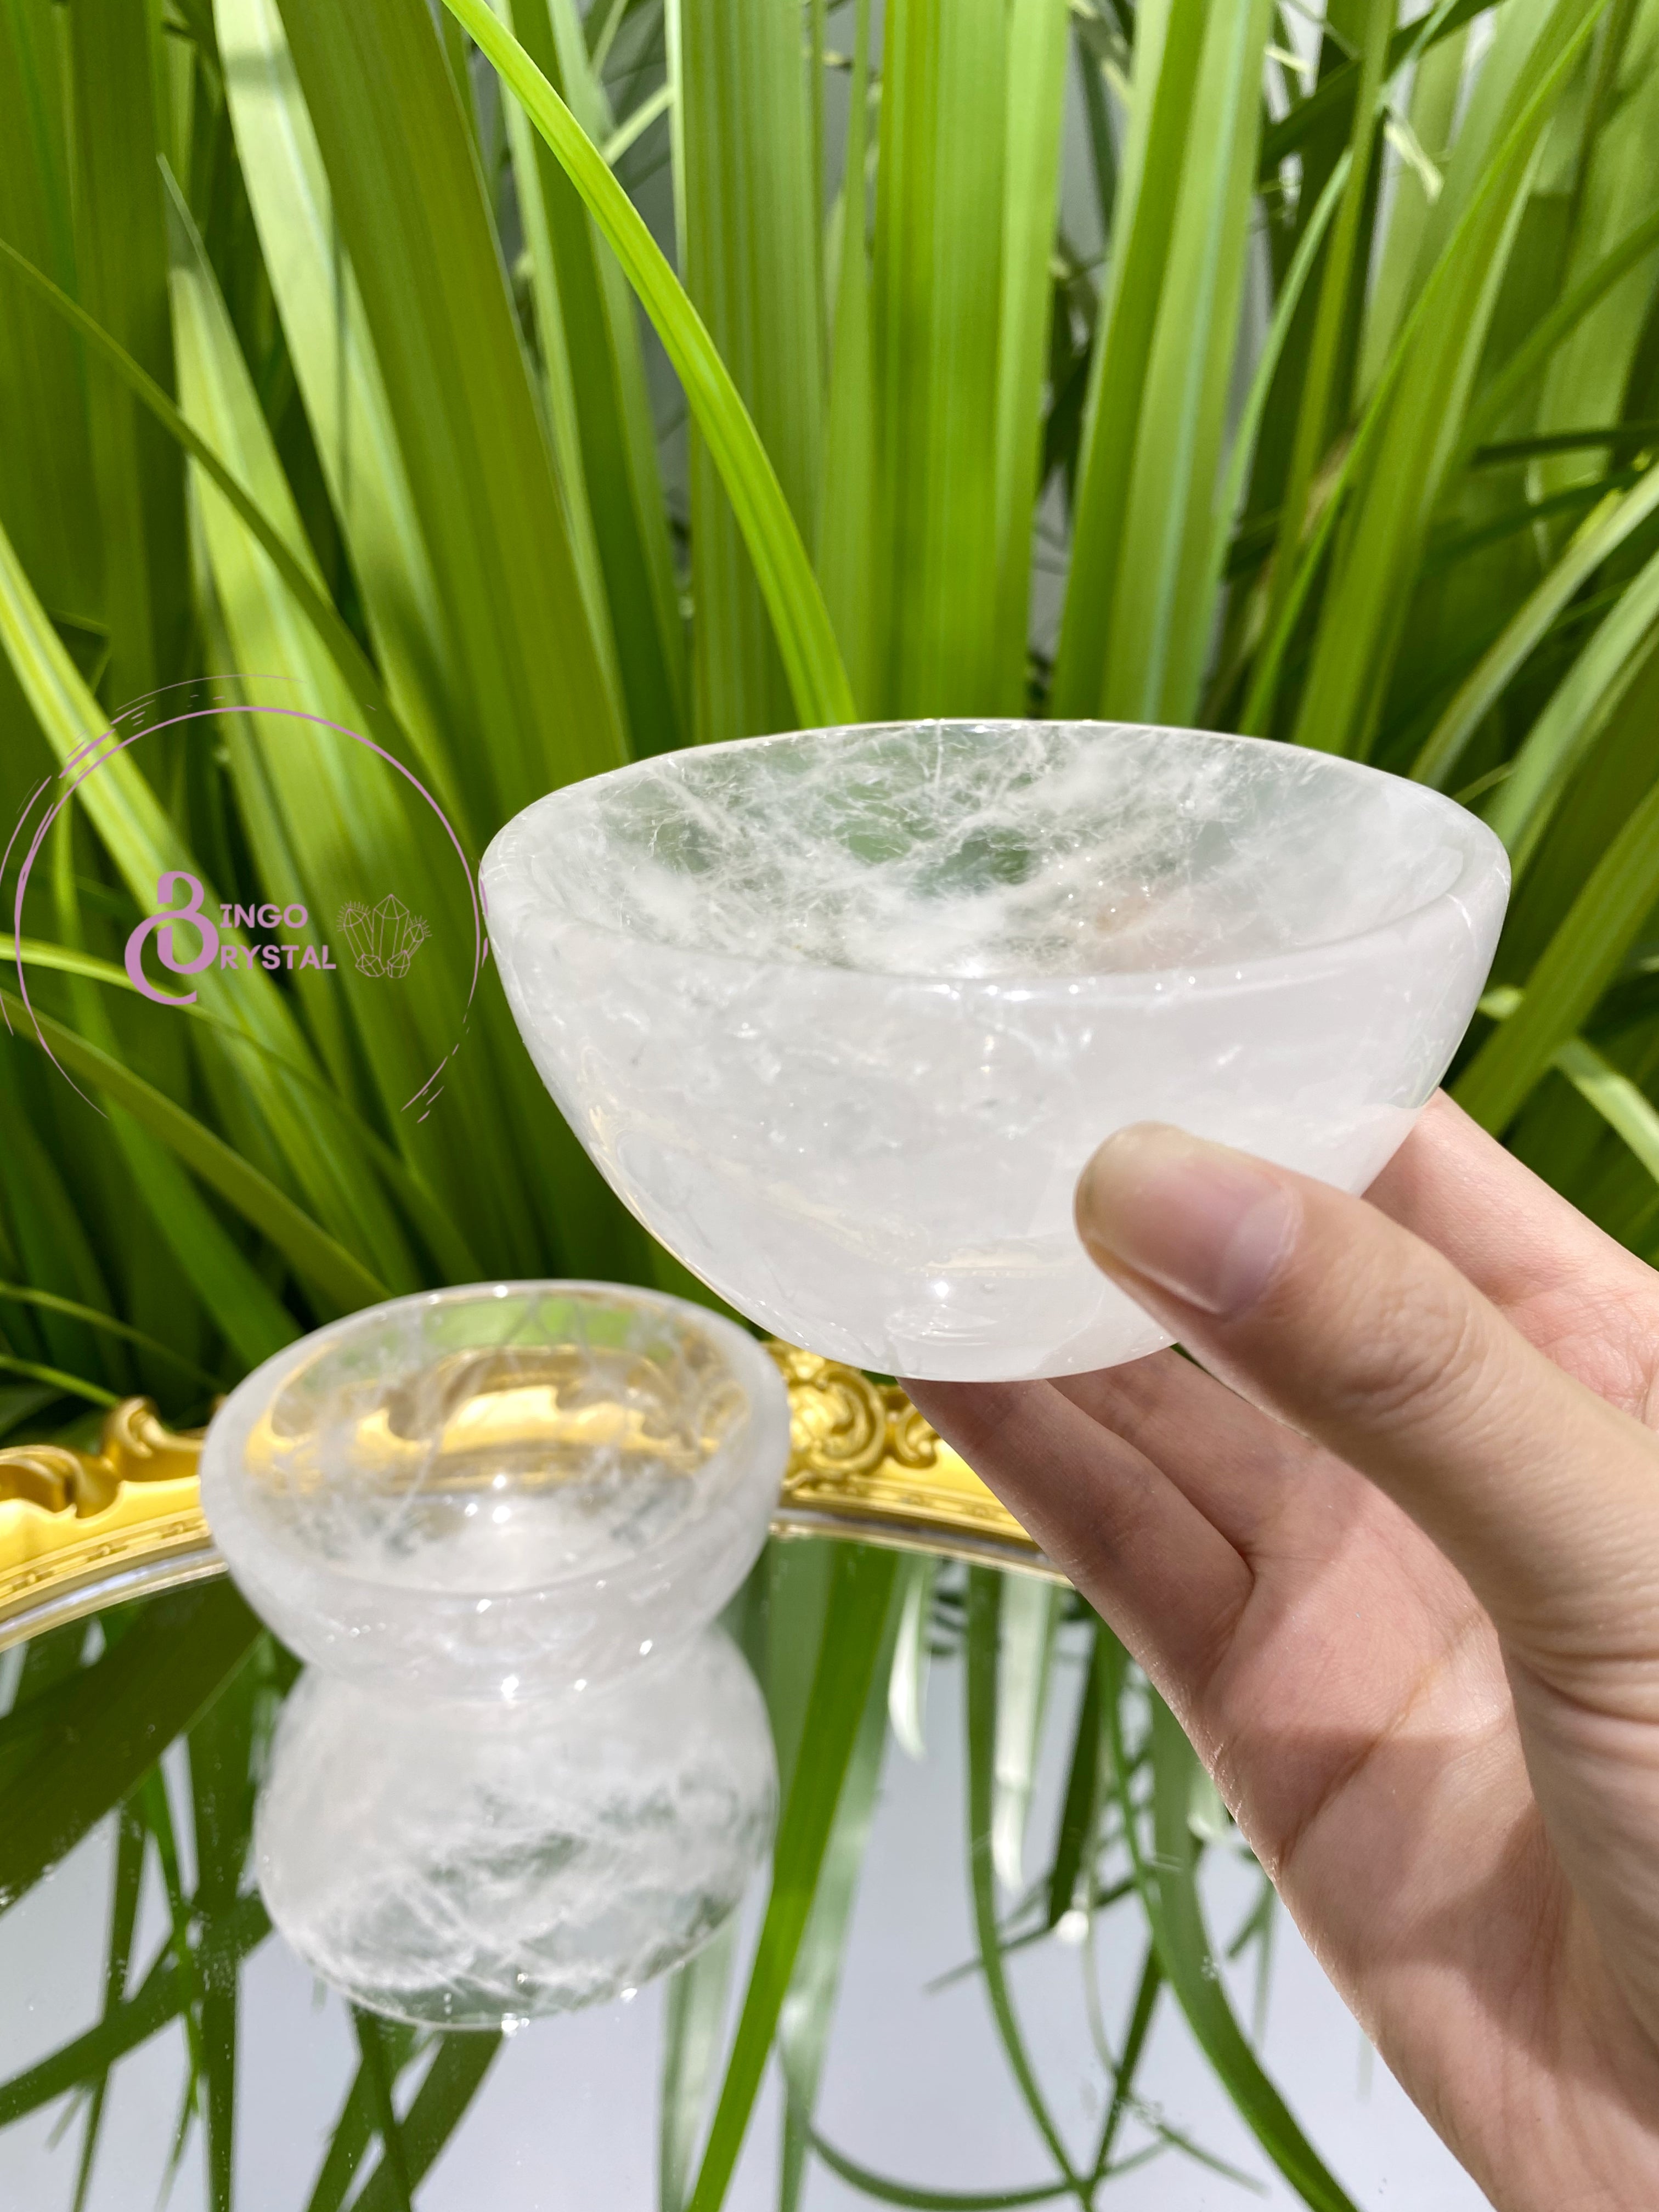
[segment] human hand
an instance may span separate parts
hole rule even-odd
[[[1110,1622],[1179,1717],[1302,1931],[1407,2092],[1503,2212],[1647,2212],[1659,2202],[1659,1280],[1439,1097],[1364,1200],[1176,1131],[1146,1125],[1109,1139],[1079,1184],[1078,1226],[1090,1253],[1211,1372],[1169,1351],[1121,1368],[1043,1382],[908,1385],[915,1401]]]

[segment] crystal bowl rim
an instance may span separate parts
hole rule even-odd
[[[1174,978],[1217,989],[1270,979],[1315,956],[1360,946],[1395,932],[1442,904],[1457,902],[1484,878],[1510,878],[1508,851],[1486,823],[1444,793],[1365,763],[1272,738],[1190,727],[1079,717],[1050,717],[1069,727],[1143,732],[1197,739],[1207,745],[1266,746],[1353,776],[1403,785],[1425,801],[1429,814],[1455,819],[1462,848],[1462,866],[1454,881],[1402,912],[1366,927],[1234,960],[1057,973],[1013,968],[981,975],[874,969],[807,959],[782,960],[761,953],[732,952],[659,938],[577,914],[568,906],[540,895],[538,902],[591,934],[634,946],[650,946],[689,962],[755,973],[847,976],[883,985],[962,988],[995,994],[1001,988],[1073,997],[1084,989],[1116,1000],[1155,994]],[[644,775],[666,763],[798,741],[943,726],[991,730],[1027,727],[1037,718],[939,716],[822,726],[677,748],[558,786],[512,815],[489,841],[477,870],[487,928],[489,924],[488,876],[498,849],[527,816],[566,802],[600,784]]]
[[[323,1355],[353,1325],[367,1317],[455,1299],[462,1292],[489,1297],[516,1291],[621,1293],[709,1326],[720,1349],[734,1345],[741,1356],[728,1362],[749,1397],[764,1441],[766,1401],[782,1416],[781,1445],[773,1485],[781,1479],[787,1462],[790,1418],[787,1385],[763,1344],[723,1315],[669,1292],[588,1278],[495,1278],[410,1293],[357,1310],[297,1340],[250,1371],[228,1396],[210,1423],[201,1454],[201,1497],[210,1534],[220,1542],[211,1511],[211,1491],[231,1480],[228,1472],[214,1479],[213,1430],[230,1415],[239,1399],[263,1377],[269,1377],[258,1406],[261,1412],[307,1363],[302,1354]],[[358,1591],[452,1607],[470,1607],[483,1596],[505,1605],[589,1589],[593,1574],[586,1569],[530,1583],[463,1588],[374,1577],[341,1565],[273,1529],[261,1528],[268,1549],[249,1566],[256,1571],[272,1553],[291,1565],[319,1576],[335,1592]],[[636,1572],[657,1559],[672,1558],[682,1547],[675,1534],[616,1570],[618,1578]],[[232,1489],[233,1510],[259,1526],[241,1491]],[[224,1554],[234,1581],[238,1563],[227,1550]],[[715,1461],[730,1455],[729,1443],[712,1455]],[[237,1473],[246,1463],[239,1450]]]

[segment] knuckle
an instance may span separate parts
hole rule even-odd
[[[1431,1267],[1404,1275],[1390,1272],[1385,1279],[1360,1286],[1328,1309],[1327,1386],[1332,1409],[1370,1426],[1401,1428],[1442,1419],[1449,1407],[1466,1401],[1478,1381],[1486,1346],[1472,1300]]]

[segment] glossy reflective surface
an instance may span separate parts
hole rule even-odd
[[[128,1823],[106,1818],[0,1922],[0,2199],[8,2212],[70,2212],[100,2063],[118,2051],[101,2109],[86,2212],[130,2212],[156,2202],[183,2123],[173,2212],[324,2212],[328,2206],[398,2207],[404,2176],[421,2212],[653,2212],[678,2204],[732,2047],[766,1893],[758,1874],[730,1937],[683,1970],[581,2014],[532,2022],[511,2036],[435,2033],[355,2017],[280,1938],[265,1932],[245,1829],[262,1729],[289,1673],[257,1644],[240,1674],[162,1762],[166,1794],[141,1783]],[[829,1908],[780,2031],[799,2077],[813,2083],[813,2144],[801,2143],[799,2212],[942,2196],[1074,2203],[1018,2082],[977,1963],[967,1799],[994,1754],[965,1680],[975,1632],[962,1581],[949,1569],[928,1596],[933,1657],[923,1698],[893,1694],[907,1735],[920,1717],[919,1759],[885,1726],[891,1678],[880,1680],[874,1729],[848,1770],[849,1802],[867,1807],[867,1837],[842,1832],[826,1871]],[[1092,1853],[1094,1911],[1042,1933],[1088,1680],[1089,1623],[1061,1606],[1026,1818],[997,1822],[1008,1883],[995,1889],[1011,2020],[1043,2112],[1074,2165],[1089,2169],[1111,2118],[1115,2075],[1144,1984],[1146,1933],[1108,1822]],[[1476,2212],[1480,2201],[1379,2067],[1283,1920],[1273,1935],[1258,2050],[1359,2212],[1399,2205]],[[1194,2049],[1169,1990],[1159,1990],[1112,2133],[1109,2176],[1085,2193],[1105,2212],[1199,2212],[1297,2203]],[[739,1626],[769,1688],[789,1770],[789,1717],[806,1694],[791,1656],[825,1593],[833,1547],[777,1547],[759,1569]],[[1202,1897],[1218,1946],[1243,1931],[1242,1955],[1219,1970],[1243,2022],[1257,2013],[1261,1881],[1229,1829],[1195,1799],[1193,1819],[1206,1828]],[[3,1665],[0,1761],[17,1748],[30,1706],[48,1715],[98,1666],[98,1631],[69,1660],[62,1644]],[[788,2167],[781,2075],[769,2066],[727,2197],[732,2212],[775,2212]],[[134,1863],[132,1956],[103,2030],[108,1935]],[[1032,1606],[1004,1586],[1000,1640],[1012,1663]],[[193,1977],[185,2027],[173,1926],[187,1930]],[[386,2159],[375,2081],[391,2085],[398,2154]],[[184,1917],[175,1924],[161,1835],[170,1836]],[[113,1616],[112,1656],[143,1624]],[[198,1632],[200,1615],[172,1617],[174,1641]],[[185,2108],[193,2057],[200,2071],[194,2112]]]
[[[1444,1072],[1486,975],[1508,891],[1504,850],[1480,822],[1432,790],[1312,750],[1197,732],[1085,722],[936,721],[799,732],[662,756],[550,793],[499,832],[482,866],[494,946],[520,1030],[550,1090],[609,1182],[665,1244],[751,1320],[808,1350],[895,1375],[978,1380],[1076,1373],[1138,1357],[1165,1340],[1085,1258],[1071,1219],[1076,1176],[1104,1136],[1137,1120],[1165,1120],[1358,1191],[1375,1177]]]

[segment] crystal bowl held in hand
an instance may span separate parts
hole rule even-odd
[[[612,1187],[672,1252],[752,1320],[816,1352],[901,1376],[979,1380],[1066,1374],[1138,1357],[1166,1340],[1088,1261],[1072,1224],[1075,1178],[1105,1135],[1138,1120],[1163,1119],[1358,1191],[1393,1154],[1443,1072],[1475,1006],[1502,921],[1509,872],[1498,841],[1465,810],[1426,788],[1307,749],[1195,732],[1069,722],[935,722],[799,732],[661,756],[548,795],[506,825],[483,863],[492,940],[519,1025],[553,1095]]]

